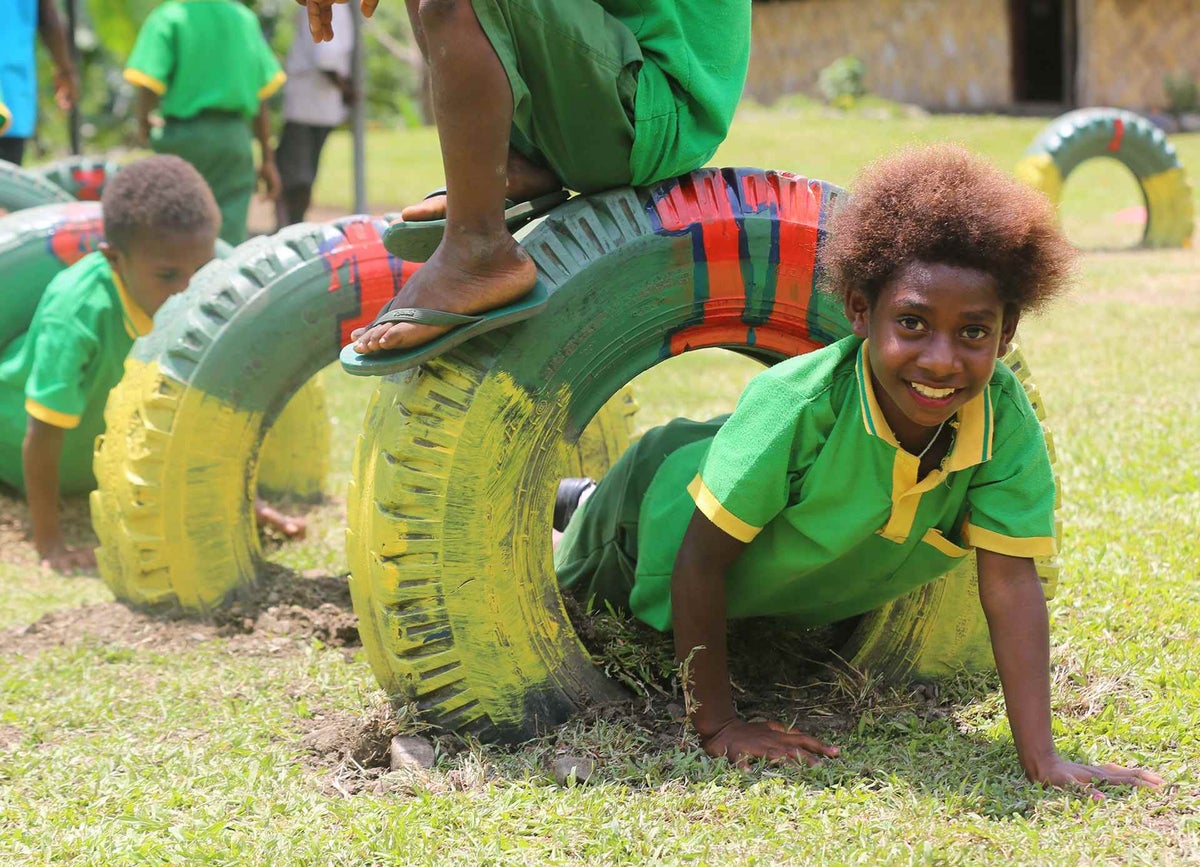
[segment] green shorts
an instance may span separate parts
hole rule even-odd
[[[472,0],[474,11],[508,75],[514,99],[512,146],[522,154],[554,171],[566,187],[584,194],[629,184],[632,178],[630,164],[634,138],[634,113],[638,76],[644,54],[630,29],[591,0]]]
[[[685,445],[713,437],[728,415],[705,422],[676,419],[663,426],[652,429],[630,447],[604,477],[590,496],[572,517],[555,551],[554,562],[560,586],[582,601],[600,609],[609,604],[616,611],[629,612],[629,600],[635,579],[638,550],[638,526],[642,502],[653,478],[666,457]]]
[[[237,115],[222,113],[203,114],[191,119],[167,119],[164,126],[153,131],[151,146],[156,153],[177,155],[192,164],[207,182],[221,211],[222,221],[219,237],[234,247],[246,240],[248,211],[257,180],[249,121]]]

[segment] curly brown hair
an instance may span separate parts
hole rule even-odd
[[[131,241],[142,232],[187,233],[211,229],[215,232],[221,225],[221,215],[208,183],[190,163],[175,155],[159,155],[135,161],[124,167],[107,182],[101,200],[106,239],[111,245],[127,252]]]
[[[833,215],[821,258],[830,280],[829,289],[845,298],[854,289],[862,291],[873,306],[882,288],[906,264],[915,260],[974,268],[996,279],[1000,297],[1007,307],[1022,311],[1036,309],[1068,288],[1077,253],[1060,232],[1053,206],[1042,194],[1019,183],[983,159],[958,146],[943,144],[910,149],[872,163],[862,171],[847,202]]]

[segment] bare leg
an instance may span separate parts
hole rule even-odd
[[[254,503],[256,519],[259,527],[269,527],[290,539],[301,539],[305,538],[307,526],[304,519],[293,516],[284,515],[272,507],[264,500],[256,498]]]
[[[442,242],[424,266],[411,277],[390,307],[423,307],[459,313],[478,313],[513,302],[528,293],[536,279],[536,267],[506,229],[503,216],[513,104],[509,81],[468,0],[419,0],[415,14],[417,35],[429,61],[434,107],[447,182],[446,229]],[[418,346],[436,337],[448,329],[404,323],[387,324],[354,332],[355,350],[360,353]]]

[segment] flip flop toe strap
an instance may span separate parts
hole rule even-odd
[[[434,326],[455,327],[483,321],[484,316],[460,314],[424,308],[396,308],[383,313],[372,322],[370,328],[380,324],[403,323],[409,323]]]

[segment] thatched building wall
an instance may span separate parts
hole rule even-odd
[[[752,54],[746,95],[767,103],[787,93],[800,92],[816,96],[816,78],[821,69],[839,57],[854,53],[866,63],[868,90],[891,99],[939,109],[979,109],[1006,104],[1011,99],[1009,31],[1004,0],[806,0],[802,2],[759,3],[754,5]]]

